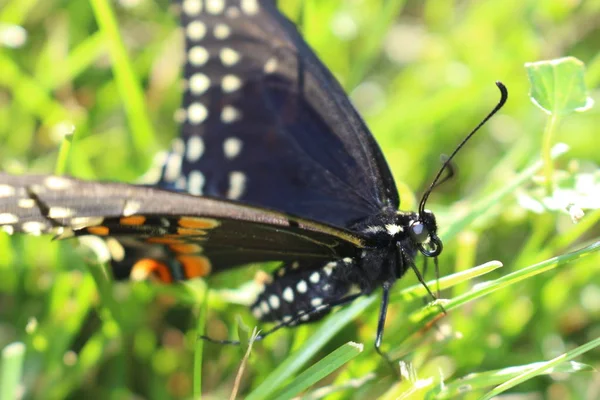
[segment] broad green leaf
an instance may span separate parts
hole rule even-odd
[[[565,57],[558,59],[526,63],[525,67],[527,70],[531,87],[530,92],[531,101],[547,113],[555,115],[563,115],[578,111],[585,111],[593,106],[593,101],[587,94],[587,88],[584,79],[584,63],[573,57]]]

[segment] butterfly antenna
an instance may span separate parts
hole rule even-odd
[[[446,159],[429,187],[424,193],[419,205],[419,214],[424,214],[425,206],[429,196],[433,190],[438,184],[443,172],[448,168],[451,168],[451,162],[455,156],[461,149],[482,126],[505,105],[508,96],[508,92],[504,84],[498,81],[497,80],[496,84],[500,91],[501,96],[499,102],[489,114],[469,133],[455,149],[450,156]]]

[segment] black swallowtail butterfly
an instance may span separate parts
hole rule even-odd
[[[398,212],[400,201],[392,175],[375,140],[333,76],[308,47],[292,23],[279,12],[272,0],[183,0],[180,5],[186,43],[185,92],[180,112],[181,132],[164,163],[160,180],[154,187],[84,181],[58,176],[16,176],[0,173],[0,224],[6,232],[53,233],[61,238],[84,235],[114,238],[127,249],[125,259],[113,262],[116,278],[156,276],[164,282],[200,277],[253,262],[274,261],[283,262],[251,308],[256,318],[285,327],[321,319],[333,306],[341,305],[381,287],[383,292],[376,344],[377,352],[381,343],[390,287],[412,267],[424,284],[413,262],[418,251],[428,257],[437,257],[442,250],[434,215],[424,208],[428,197],[463,142],[448,159],[421,200],[418,212]],[[501,84],[502,100],[483,123],[504,104],[507,92]]]

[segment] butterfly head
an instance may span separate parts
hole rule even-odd
[[[421,253],[428,257],[436,257],[441,253],[443,246],[441,239],[437,236],[437,225],[435,215],[429,210],[425,209],[417,215],[417,217],[410,222],[409,227],[409,235]]]

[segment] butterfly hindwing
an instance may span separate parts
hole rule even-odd
[[[178,114],[181,124],[181,137],[176,139],[165,163],[159,186],[188,191],[193,194],[232,199],[297,215],[342,227],[346,227],[388,206],[397,209],[399,200],[391,174],[378,146],[338,83],[303,40],[293,24],[278,11],[273,1],[218,1],[185,0],[181,4],[181,18],[186,44],[186,54],[184,74],[185,90],[182,108]]]

